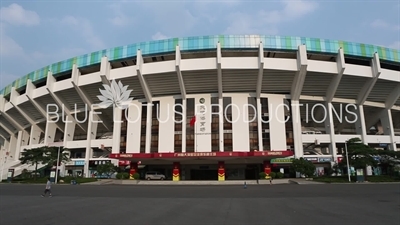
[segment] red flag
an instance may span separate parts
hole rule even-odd
[[[195,124],[196,120],[196,116],[193,116],[191,120],[190,121],[190,125],[192,128]]]

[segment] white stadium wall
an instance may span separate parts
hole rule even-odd
[[[364,143],[393,150],[398,150],[400,142],[399,112],[400,74],[398,70],[383,68],[377,53],[365,60],[370,66],[357,64],[345,56],[342,49],[338,49],[336,54],[327,55],[308,52],[302,47],[288,55],[277,50],[262,49],[262,43],[257,43],[257,47],[252,48],[248,53],[233,49],[225,52],[216,46],[213,50],[194,52],[181,52],[177,46],[175,53],[165,54],[162,61],[155,56],[142,56],[139,50],[134,61],[120,65],[104,56],[97,68],[78,68],[74,66],[69,77],[54,77],[50,71],[45,84],[28,80],[24,92],[13,87],[9,96],[0,95],[0,134],[3,140],[2,151],[9,152],[8,157],[3,157],[6,167],[19,169],[18,158],[22,150],[60,142],[68,149],[85,152],[81,159],[86,161],[85,169],[88,170],[88,161],[108,150],[111,153],[160,153],[187,152],[190,140],[183,138],[177,141],[176,136],[186,137],[188,131],[194,133],[194,152],[201,152],[226,151],[248,152],[256,150],[267,151],[293,151],[295,157],[312,156],[314,152],[338,161],[343,143],[350,138],[359,137]],[[286,123],[284,100],[290,100],[294,103],[331,106],[342,104],[354,104],[357,108],[358,121],[354,124],[337,124],[336,114],[332,111],[327,111],[327,120],[322,123],[303,123],[304,108],[295,108],[291,105],[290,118],[300,117],[303,121]],[[132,90],[130,97],[134,98],[126,110],[98,107],[100,90],[104,89],[103,85],[111,85],[113,80],[120,81],[124,86],[129,85],[128,90]],[[259,103],[261,98],[268,98],[269,136],[264,138],[265,131],[261,128],[261,113],[257,112],[257,129],[258,149],[253,149],[249,141],[250,137],[248,101],[249,97],[255,97]],[[228,97],[232,102],[232,131],[224,129],[224,111],[219,113],[219,129],[213,132],[211,106],[212,98],[218,98],[217,102],[221,105],[222,99]],[[190,98],[195,100],[196,123],[194,129],[188,125],[191,118],[183,111],[184,122],[180,130],[176,130],[174,105],[178,99],[182,99],[182,103],[185,107]],[[47,122],[46,103],[59,105],[58,123]],[[232,132],[232,150],[225,150],[224,134]],[[81,105],[93,104],[90,114],[83,108],[73,109],[74,102]],[[146,106],[146,102],[158,102],[159,115],[153,115],[153,106]],[[78,123],[84,113],[88,114],[93,121]],[[127,119],[126,124],[113,122],[114,117]],[[263,140],[268,138],[269,148],[264,150]],[[158,128],[154,128],[154,116],[158,117]],[[304,148],[312,145],[312,149],[306,155]],[[370,131],[371,127],[377,130],[374,136]],[[276,57],[269,56],[272,51],[277,53]],[[262,106],[254,105],[258,112]],[[66,116],[67,124],[60,119]],[[214,143],[213,136],[218,136],[218,140]],[[313,131],[308,128],[319,127]],[[141,111],[147,107],[147,112]],[[203,113],[201,107],[206,109]]]

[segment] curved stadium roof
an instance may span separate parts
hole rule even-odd
[[[155,41],[144,42],[97,51],[92,53],[79,56],[55,63],[32,72],[16,80],[0,91],[0,95],[6,96],[10,94],[12,86],[18,89],[24,89],[29,78],[32,82],[36,82],[45,79],[49,70],[55,75],[71,70],[74,64],[77,64],[78,68],[84,67],[100,63],[103,56],[107,56],[110,61],[121,60],[125,58],[131,58],[136,56],[138,48],[140,49],[143,56],[171,53],[175,52],[175,46],[179,44],[181,51],[202,51],[215,49],[219,41],[222,49],[253,49],[258,48],[259,42],[263,42],[265,50],[286,51],[297,51],[298,45],[305,44],[308,52],[324,54],[337,54],[338,49],[342,48],[346,56],[362,58],[372,58],[375,52],[379,53],[380,60],[400,65],[400,51],[396,49],[391,49],[379,46],[341,41],[314,38],[278,36],[254,35],[214,35],[212,36],[202,36],[181,38],[177,38]]]

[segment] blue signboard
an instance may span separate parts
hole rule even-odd
[[[319,162],[331,162],[331,158],[319,158]]]
[[[77,160],[79,161],[75,161],[75,166],[84,166],[85,165],[85,161],[83,160]]]

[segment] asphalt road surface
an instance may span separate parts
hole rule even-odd
[[[308,224],[374,225],[378,224],[393,225],[400,225],[400,184],[352,184],[302,185],[260,185],[248,186],[246,190],[241,186],[128,186],[106,185],[102,186],[80,185],[53,185],[53,198],[43,198],[39,195],[43,192],[44,185],[34,185],[0,184],[0,224],[9,225],[29,224],[52,225],[90,224],[103,225],[107,224],[130,225],[154,225],[158,224],[185,225],[200,225],[215,224],[238,225],[267,224],[275,225]]]

